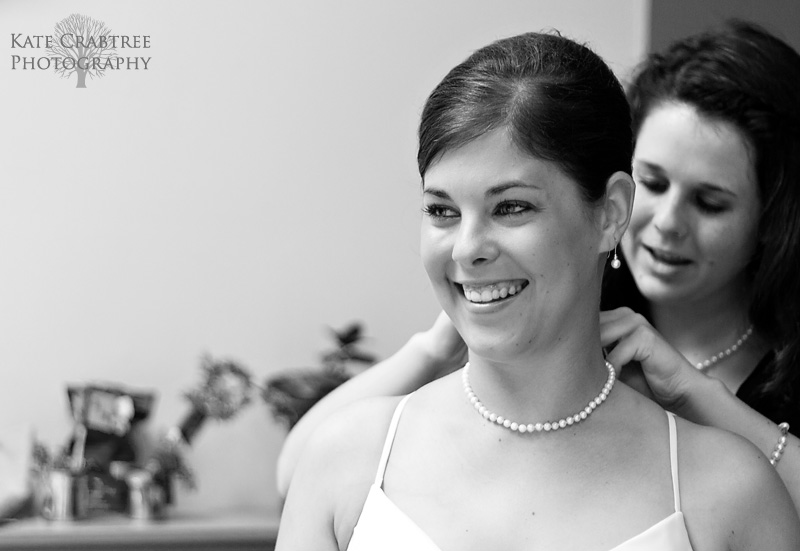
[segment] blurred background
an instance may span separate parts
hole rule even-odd
[[[320,354],[331,347],[330,330],[360,320],[366,333],[361,347],[382,359],[432,322],[439,311],[418,256],[419,178],[415,166],[417,121],[426,95],[453,65],[492,40],[526,31],[553,28],[594,48],[623,79],[645,52],[734,15],[758,21],[800,49],[800,3],[788,1],[678,0],[510,0],[492,4],[477,0],[340,1],[100,0],[1,0],[0,11],[3,62],[0,95],[0,435],[31,434],[52,447],[64,444],[71,429],[65,385],[110,381],[158,393],[147,429],[155,433],[179,422],[190,407],[183,394],[199,382],[202,355],[232,360],[250,369],[257,383],[282,370],[318,366]],[[197,474],[197,491],[179,491],[175,505],[183,510],[239,510],[278,515],[274,466],[286,430],[258,397],[230,422],[208,422],[194,440],[188,457]],[[44,50],[13,48],[12,34],[44,35],[73,12],[103,21],[117,35],[149,35],[150,49],[118,50],[116,55],[150,57],[147,69],[110,71],[77,90],[75,76],[62,80],[51,70],[11,69],[12,55],[44,56]]]

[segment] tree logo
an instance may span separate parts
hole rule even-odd
[[[104,22],[79,14],[72,14],[57,23],[52,34],[35,34],[11,33],[11,50],[25,50],[11,55],[11,69],[25,71],[52,70],[64,79],[76,74],[76,88],[86,88],[87,76],[101,78],[107,71],[132,70],[148,70],[152,58],[135,55],[140,49],[150,49],[150,35],[113,34]],[[29,50],[40,50],[44,54],[24,55]]]
[[[77,75],[77,88],[86,88],[86,76],[102,78],[108,67],[109,61],[116,53],[116,49],[112,47],[111,32],[104,23],[87,16],[78,14],[73,14],[56,24],[51,44],[47,49],[47,55],[55,61],[54,66],[55,72],[63,78],[69,78],[73,73]]]

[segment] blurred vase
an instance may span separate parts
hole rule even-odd
[[[44,497],[42,507],[42,514],[46,519],[54,521],[77,520],[86,518],[89,498],[88,481],[86,475],[76,475],[67,470],[61,469],[53,469],[46,473],[45,478]]]

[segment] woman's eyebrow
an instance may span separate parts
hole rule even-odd
[[[521,188],[538,190],[542,189],[540,187],[530,183],[518,181],[509,181],[489,188],[485,193],[486,197],[490,197],[499,195],[510,189]],[[423,190],[423,194],[428,194],[443,199],[450,200],[451,198],[449,194],[445,191],[434,187],[427,187]]]
[[[446,200],[450,200],[449,194],[443,190],[435,188],[427,187],[423,190],[423,194],[430,195]]]
[[[504,183],[491,187],[486,193],[487,196],[495,196],[501,194],[509,189],[520,188],[539,190],[541,190],[541,187],[534,184],[528,182],[518,181],[510,181],[505,183]]]
[[[643,168],[658,174],[659,175],[664,175],[665,173],[664,169],[659,165],[654,163],[638,160],[633,161],[633,168]]]

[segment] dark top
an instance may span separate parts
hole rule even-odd
[[[770,352],[764,356],[750,375],[742,384],[735,395],[748,405],[777,424],[787,422],[790,426],[789,432],[800,437],[800,405],[797,401],[786,398],[782,399],[774,394],[766,394],[758,392],[758,388],[768,380],[770,364],[775,360],[775,352]],[[794,392],[787,393],[788,396],[800,396],[800,377],[794,384]]]
[[[735,395],[749,406],[777,424],[784,422],[789,423],[791,433],[800,437],[800,376],[788,377],[789,383],[769,391],[765,390],[765,385],[773,375],[776,357],[774,350],[764,356],[750,375],[742,384]],[[634,280],[620,251],[622,262],[620,269],[611,269],[609,263],[606,264],[601,299],[601,310],[609,310],[625,306],[641,314],[651,321],[648,301],[639,293]],[[794,369],[800,369],[796,364]]]

